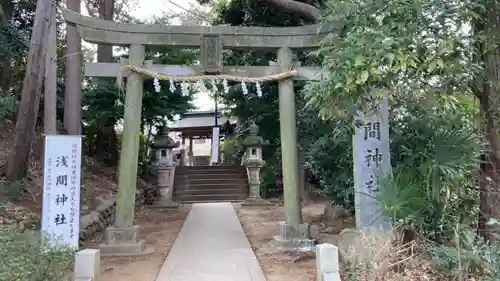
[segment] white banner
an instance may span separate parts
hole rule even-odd
[[[212,134],[212,144],[211,149],[212,147],[211,158],[211,162],[210,164],[214,163],[218,163],[219,156],[219,152],[220,132],[220,128],[218,127],[213,127]]]
[[[45,137],[44,179],[43,196],[42,225],[42,232],[50,238],[55,238],[54,243],[58,245],[64,245],[78,249],[79,237],[80,197],[80,187],[82,143],[82,136],[54,135],[50,135]]]

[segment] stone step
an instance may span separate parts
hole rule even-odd
[[[216,165],[212,166],[208,165],[197,165],[193,166],[177,166],[177,168],[184,169],[225,169],[229,168],[234,169],[240,169],[245,168],[245,166],[237,165]]]
[[[214,179],[192,178],[186,178],[188,179],[184,179],[174,180],[174,184],[185,185],[189,185],[210,184],[214,185],[218,184],[226,184],[243,185],[247,184],[248,180],[247,179],[235,178],[226,178]]]
[[[210,195],[187,195],[173,196],[173,201],[180,202],[194,201],[203,202],[210,202],[231,201],[241,201],[245,200],[248,196],[248,194],[212,194]]]
[[[212,180],[229,179],[227,178],[234,179],[247,179],[247,175],[245,174],[223,174],[211,173],[207,173],[199,174],[201,173],[185,174],[177,174],[176,172],[175,176],[175,180],[180,179],[178,180],[187,179],[201,179]]]
[[[192,173],[196,172],[197,173],[220,173],[224,172],[228,173],[233,174],[236,172],[246,173],[246,168],[241,166],[183,166],[181,167],[176,167],[176,174],[179,173],[179,174]]]
[[[239,203],[244,201],[246,200],[205,200],[201,201],[194,200],[190,201],[177,201],[183,204],[188,204],[205,203],[219,203],[224,202],[235,203]]]
[[[239,166],[232,166],[227,165],[223,166],[203,166],[177,167],[175,172],[173,201],[185,203],[214,202],[239,202],[245,200],[248,196],[248,181],[245,167]]]
[[[246,173],[186,173],[188,174],[175,173],[175,178],[180,178],[178,179],[187,178],[205,178],[209,179],[226,178],[245,178],[246,180],[247,176]]]
[[[193,189],[218,189],[239,188],[248,188],[248,184],[245,182],[214,182],[198,183],[194,184],[187,182],[181,182],[175,183],[174,181],[174,190]]]
[[[174,196],[193,195],[217,195],[224,194],[222,195],[231,194],[245,194],[249,191],[245,188],[226,188],[208,189],[186,188],[184,189],[180,189],[174,190]]]
[[[215,172],[201,172],[181,173],[177,173],[176,171],[175,176],[177,178],[247,178],[247,174],[246,173],[234,172],[225,172],[221,173]]]

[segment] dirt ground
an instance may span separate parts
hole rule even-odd
[[[144,257],[101,257],[101,281],[154,281],[189,212],[191,206],[184,206],[176,210],[162,210],[144,206],[137,209],[136,224],[141,225],[141,236],[146,240],[148,244],[156,249],[155,253]],[[284,253],[277,250],[273,242],[273,237],[279,233],[279,222],[284,220],[284,210],[283,206],[269,207],[242,207],[235,203],[238,216],[263,269],[268,281],[316,281],[315,260],[313,256]],[[316,202],[303,207],[304,221],[318,226],[320,230],[320,239],[337,234],[344,228],[353,228],[353,218],[346,218],[327,223],[322,218],[325,202]],[[88,246],[92,247],[100,243],[103,239],[102,234],[97,236],[95,241],[89,242]]]
[[[268,281],[316,281],[315,258],[310,255],[288,253],[284,253],[278,250],[273,242],[273,236],[279,234],[279,223],[284,220],[284,206],[268,207],[243,207],[235,205],[240,220],[255,253],[260,262]],[[320,232],[319,239],[326,239],[339,233],[343,228],[354,228],[354,222],[352,218],[342,218],[337,221],[326,222],[322,218],[325,202],[319,201],[303,206],[303,214],[304,222],[308,222],[319,227]]]
[[[136,224],[140,225],[140,234],[141,238],[145,239],[148,245],[154,247],[155,252],[149,255],[141,257],[101,257],[101,272],[100,281],[155,281],[156,277],[178,234],[190,210],[190,206],[186,205],[174,210],[165,210],[152,208],[145,206],[139,207],[136,212]],[[93,241],[87,244],[91,247],[97,245],[102,241],[103,237],[102,233]]]

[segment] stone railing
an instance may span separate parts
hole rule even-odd
[[[317,281],[341,281],[339,270],[339,255],[338,248],[334,245],[326,243],[322,244],[316,245],[316,263],[317,277]]]

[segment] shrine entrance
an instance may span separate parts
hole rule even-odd
[[[247,84],[255,84],[258,92],[262,81],[277,81],[279,86],[280,129],[286,224],[297,230],[302,223],[302,218],[297,169],[298,165],[295,96],[293,80],[320,80],[320,68],[303,67],[294,63],[293,52],[315,49],[323,37],[336,32],[333,27],[318,25],[296,27],[238,27],[216,26],[172,26],[118,23],[89,17],[64,9],[63,16],[68,23],[76,26],[80,37],[87,42],[129,47],[129,61],[121,63],[91,63],[85,65],[85,75],[95,77],[127,77],[123,131],[121,149],[115,223],[113,228],[107,228],[108,237],[130,237],[127,246],[132,251],[131,244],[140,242],[135,241],[138,229],[134,225],[134,216],[139,138],[143,90],[143,83],[145,79],[169,80],[170,84],[179,83],[182,89],[186,89],[191,83],[210,84],[228,91],[227,81],[238,82],[245,95]],[[193,66],[157,65],[145,60],[145,45],[157,45],[184,48],[200,48],[200,65]],[[227,66],[222,63],[222,49],[264,50],[277,52],[277,62],[271,62],[269,66]]]
[[[170,131],[174,133],[174,141],[178,141],[182,144],[176,154],[178,155],[177,166],[192,166],[217,165],[221,163],[222,157],[219,153],[219,145],[227,136],[232,134],[236,124],[232,124],[227,116],[223,116],[216,110],[211,110],[207,111],[195,111],[186,113],[178,120],[169,126]]]

